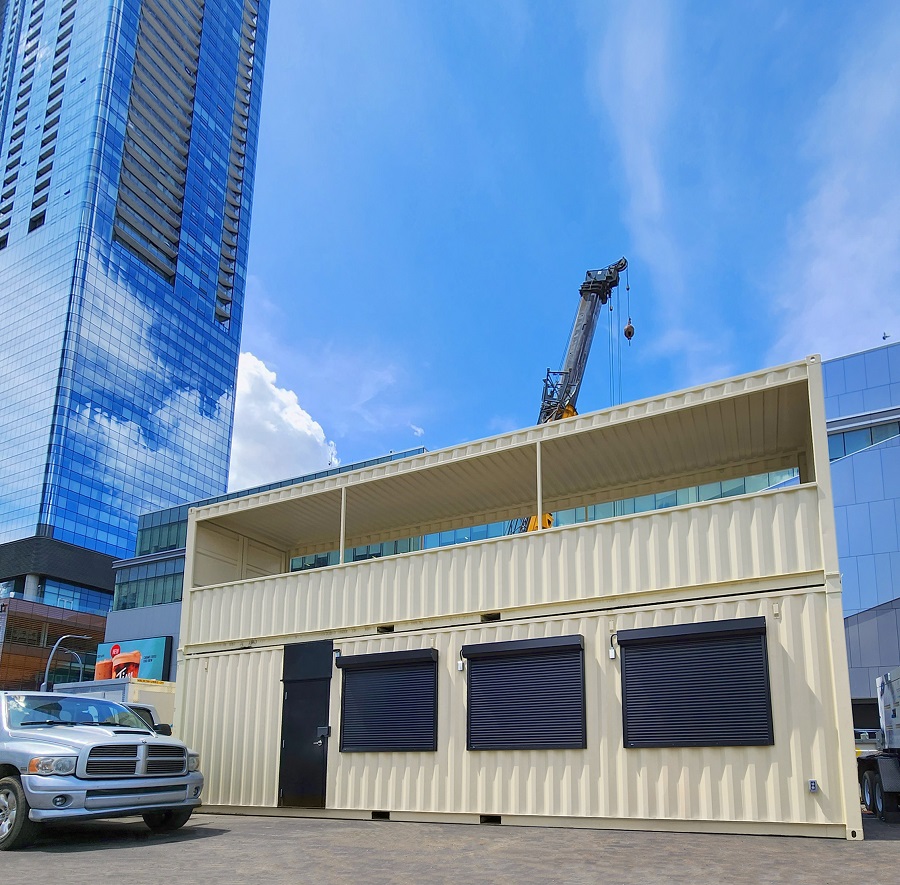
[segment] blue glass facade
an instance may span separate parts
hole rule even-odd
[[[825,362],[823,366],[838,550],[842,577],[844,610],[852,696],[857,699],[874,698],[874,678],[900,665],[900,474],[900,343]],[[859,720],[857,724],[864,727],[868,722]]]
[[[268,5],[267,0],[219,0],[215,3],[165,0],[9,0],[3,21],[2,139],[0,209],[0,475],[0,544],[39,535],[117,558],[133,554],[139,513],[221,493],[226,486],[245,281],[250,209]]]

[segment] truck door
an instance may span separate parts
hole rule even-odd
[[[324,808],[326,779],[330,692],[333,663],[333,642],[329,640],[290,644],[284,647],[283,681],[283,707],[279,788],[279,806],[290,807]]]

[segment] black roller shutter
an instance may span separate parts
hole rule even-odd
[[[468,705],[467,746],[471,750],[551,749],[586,748],[583,638],[579,635],[463,646],[462,655],[468,659]]]
[[[624,741],[626,747],[712,746],[770,745],[774,743],[764,617],[623,631],[617,635],[622,654]]]
[[[435,751],[437,747],[437,652],[434,648],[364,655],[339,657],[335,662],[343,671],[340,748],[342,752],[389,751]]]

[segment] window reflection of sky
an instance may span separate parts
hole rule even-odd
[[[134,52],[134,39],[122,38],[109,64],[79,74],[65,89],[56,163],[45,225],[27,234],[28,206],[17,200],[7,248],[0,251],[0,378],[5,379],[0,402],[0,470],[0,543],[39,533],[116,556],[133,554],[138,514],[225,492],[249,232],[243,220],[239,231],[231,325],[224,326],[213,318],[225,205],[225,175],[209,174],[228,165],[235,76],[222,74],[237,58],[238,46],[231,35],[240,31],[244,0],[226,0],[206,10],[184,201],[178,273],[173,286],[111,238]],[[78,56],[100,58],[107,52],[109,4],[97,3],[78,6]],[[254,91],[244,188],[247,219],[251,201],[259,86]],[[41,134],[25,139],[22,165],[36,163]],[[50,67],[38,65],[32,92],[44,95],[49,88]],[[46,0],[45,19],[59,15],[60,0]],[[264,35],[269,3],[260,3],[260,29]]]

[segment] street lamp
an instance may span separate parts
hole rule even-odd
[[[45,677],[40,689],[42,691],[49,691],[49,675],[51,663],[54,655],[58,648],[64,640],[71,638],[89,640],[92,636],[68,634],[59,638],[54,645],[50,653],[45,670]]]
[[[62,646],[61,650],[71,655],[77,659],[79,667],[79,682],[83,681],[84,671],[84,667],[82,658],[80,654],[73,650]]]

